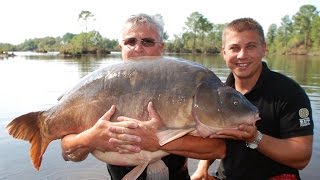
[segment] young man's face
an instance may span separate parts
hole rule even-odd
[[[261,63],[262,59],[265,55],[266,51],[266,44],[261,42],[259,35],[256,31],[246,31],[240,32],[232,31],[228,30],[225,34],[225,38],[223,52],[223,56],[225,61],[227,65],[231,70],[236,78],[244,79],[251,78],[255,76],[259,76],[262,68],[262,64]]]
[[[164,43],[160,41],[159,36],[157,32],[154,28],[150,28],[149,29],[147,25],[141,25],[134,28],[130,27],[132,26],[127,26],[128,28],[124,30],[123,37],[122,42],[121,40],[120,47],[122,52],[122,56],[123,60],[127,60],[135,57],[148,56],[161,56],[163,51]]]

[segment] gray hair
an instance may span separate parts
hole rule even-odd
[[[164,24],[162,16],[159,14],[153,15],[149,15],[141,13],[142,14],[131,15],[126,21],[123,29],[122,32],[124,32],[126,25],[130,24],[132,27],[136,27],[142,24],[146,24],[150,27],[148,28],[155,28],[158,33],[160,42],[161,41],[163,41],[163,38]]]
[[[239,32],[248,31],[250,30],[255,31],[259,34],[261,42],[264,43],[265,43],[264,32],[262,26],[255,20],[251,18],[238,18],[240,19],[236,19],[229,23],[227,25],[224,29],[223,31],[222,40],[222,46],[224,47],[225,40],[225,36],[227,32],[228,31],[232,31]]]

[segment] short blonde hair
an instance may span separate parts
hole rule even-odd
[[[264,32],[262,26],[255,20],[251,18],[240,18],[235,20],[234,20],[231,22],[224,28],[222,36],[222,46],[224,46],[225,42],[225,37],[227,32],[230,31],[240,32],[252,30],[252,31],[256,31],[259,34],[261,42],[264,43],[265,43]]]

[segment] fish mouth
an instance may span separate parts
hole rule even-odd
[[[227,128],[225,127],[212,127],[205,124],[201,122],[201,120],[197,113],[195,109],[193,109],[192,112],[194,118],[196,123],[196,128],[197,132],[201,137],[205,138],[211,135],[220,130],[225,129]],[[257,121],[261,119],[258,112],[251,114],[249,117],[245,118],[247,120],[243,120],[242,123],[238,124],[234,124],[233,126],[228,126],[227,129],[237,129],[239,125],[244,124],[253,124],[253,126],[256,122]]]
[[[254,116],[254,121],[257,121],[261,119],[259,113],[255,113]]]
[[[256,122],[257,121],[261,119],[258,112],[254,112],[256,113],[250,113],[250,115],[242,118],[243,119],[239,121],[243,122],[236,125],[247,124],[255,124]]]

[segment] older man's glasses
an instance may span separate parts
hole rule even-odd
[[[140,39],[134,38],[128,38],[123,40],[124,44],[125,45],[134,46],[140,41],[142,45],[142,46],[147,47],[151,47],[155,46],[156,43],[162,43],[159,41],[154,40],[156,39],[148,38],[144,38]]]

